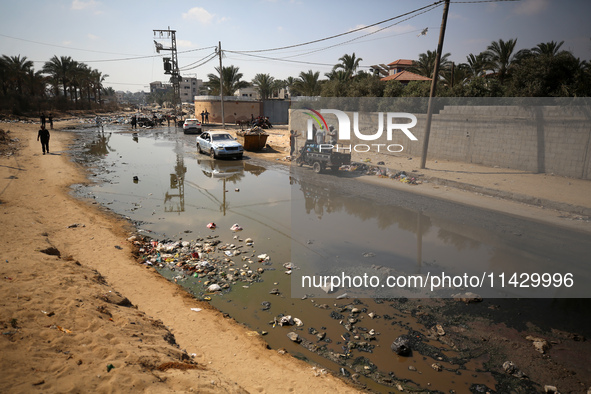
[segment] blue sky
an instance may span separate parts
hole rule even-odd
[[[350,31],[433,4],[436,0],[373,0],[359,1],[259,0],[248,1],[226,0],[209,1],[197,0],[160,1],[64,0],[3,0],[0,10],[0,54],[11,56],[22,55],[35,62],[35,69],[39,70],[52,56],[69,56],[109,75],[104,85],[126,91],[147,91],[150,82],[168,80],[163,73],[162,60],[155,51],[153,29],[176,29],[179,63],[181,69],[211,55],[220,40],[224,51],[250,51],[295,45]],[[531,0],[470,3],[455,3],[451,2],[443,52],[451,52],[450,59],[458,63],[465,61],[467,55],[481,53],[493,40],[517,38],[517,49],[530,48],[542,42],[565,41],[562,47],[583,60],[591,60],[591,2],[583,0]],[[313,70],[325,75],[342,55],[354,53],[363,59],[361,64],[366,70],[373,64],[388,63],[398,59],[416,59],[420,53],[436,49],[443,8],[440,6],[407,20],[399,19],[337,38],[299,47],[276,51],[250,53],[254,55],[284,59],[279,61],[226,52],[222,63],[239,67],[248,82],[258,73],[267,73],[276,78],[297,77],[301,71]],[[200,67],[186,70],[181,74],[205,80],[219,63],[216,58]],[[167,48],[170,40],[158,40]],[[429,28],[426,35],[418,35],[424,28]],[[400,22],[380,32],[375,30]]]

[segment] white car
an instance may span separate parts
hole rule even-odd
[[[202,132],[202,126],[201,122],[197,119],[186,119],[183,124],[183,132],[186,134],[198,134]]]
[[[213,131],[209,132],[204,132],[200,135],[196,137],[196,144],[198,152],[210,154],[212,158],[225,157],[233,157],[239,159],[243,158],[244,147],[238,142],[237,142],[233,136],[226,132],[218,131]]]

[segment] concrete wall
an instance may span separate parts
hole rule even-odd
[[[229,124],[233,124],[238,120],[248,120],[251,118],[251,114],[255,117],[262,115],[262,102],[256,101],[234,100],[224,97],[224,114],[225,122]],[[198,118],[200,118],[200,113],[206,109],[209,114],[209,121],[212,123],[222,123],[221,112],[221,103],[219,99],[213,98],[210,100],[195,101],[195,113]]]
[[[537,173],[547,173],[584,179],[591,179],[591,114],[585,111],[586,107],[541,106],[537,107],[499,106],[446,106],[439,114],[433,115],[429,145],[428,160],[445,159],[462,162],[516,169]],[[426,115],[416,114],[418,123],[411,131],[419,141],[411,141],[401,132],[394,133],[392,141],[379,140],[379,143],[400,144],[405,148],[401,153],[382,153],[400,156],[421,157]],[[364,134],[374,134],[377,129],[377,113],[360,113],[359,128]],[[309,116],[305,115],[302,110],[290,110],[289,129],[305,132]],[[339,142],[353,145],[378,143],[377,141],[359,141],[352,131],[352,140]],[[325,116],[327,122],[338,126],[337,118],[330,114]],[[354,116],[350,115],[351,123]]]
[[[278,100],[263,100],[263,116],[268,117],[271,124],[287,124],[289,120],[289,113],[290,101]]]

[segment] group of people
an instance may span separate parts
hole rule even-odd
[[[43,112],[40,116],[41,125],[44,127],[46,127],[46,123],[49,122],[50,129],[53,129],[53,117],[52,113],[48,113],[50,114],[47,116]]]
[[[333,125],[328,125],[328,131],[326,131],[322,125],[318,130],[314,124],[312,127],[312,139],[306,141],[307,146],[317,147],[321,145],[328,144],[334,146],[338,143],[338,133]],[[295,149],[296,151],[297,140],[299,133],[294,130],[290,130],[290,156],[293,156]]]
[[[259,116],[255,118],[253,114],[251,114],[251,127],[259,127],[264,129],[271,128],[273,127],[268,117]]]
[[[204,110],[200,113],[201,117],[201,122],[202,124],[206,124],[209,123],[209,112],[206,110]]]

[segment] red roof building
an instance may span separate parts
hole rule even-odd
[[[411,81],[431,81],[431,78],[425,77],[411,72],[406,69],[411,68],[414,61],[406,59],[399,59],[392,62],[387,65],[382,64],[373,66],[371,67],[385,77],[383,77],[380,80],[385,81],[396,80],[404,84],[408,84]]]

